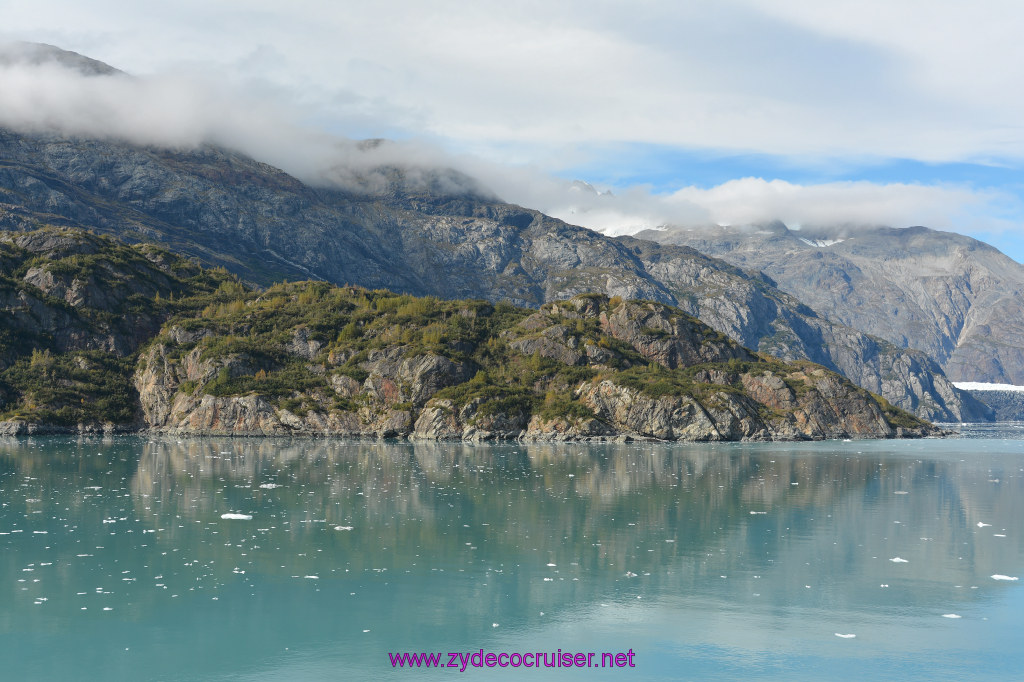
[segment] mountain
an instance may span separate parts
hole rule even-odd
[[[192,151],[147,148],[111,141],[21,135],[0,129],[0,229],[24,230],[46,225],[83,227],[128,241],[152,241],[211,265],[223,266],[246,281],[264,286],[285,279],[317,279],[449,299],[480,298],[530,307],[588,292],[674,304],[748,346],[789,359],[809,359],[841,373],[896,405],[929,419],[961,421],[984,418],[986,408],[950,385],[936,365],[921,353],[909,352],[823,318],[759,274],[744,271],[689,248],[627,238],[614,239],[499,200],[454,171],[409,172],[398,168],[374,169],[361,188],[345,190],[307,185],[272,167],[226,149],[208,146]]]
[[[881,337],[903,348],[915,348],[930,354],[953,381],[1024,384],[1024,267],[988,245],[966,236],[919,227],[902,228],[810,229],[791,230],[781,223],[747,228],[672,229],[664,231],[648,231],[639,236],[668,244],[685,244],[738,266],[764,271],[782,288],[833,320]]]
[[[109,65],[74,52],[64,50],[53,45],[20,41],[0,42],[0,66],[15,64],[26,64],[36,66],[46,64],[56,64],[88,76],[123,74],[124,73]]]
[[[47,228],[0,238],[0,433],[146,429],[162,432],[243,435],[326,435],[476,440],[503,439],[554,440],[633,438],[667,440],[780,440],[862,437],[921,436],[937,430],[818,365],[786,362],[755,354],[675,308],[660,303],[614,299],[592,294],[545,305],[538,311],[477,300],[446,300],[316,282],[282,283],[263,290],[247,289],[223,270],[210,272],[151,245],[128,246],[72,228]]]

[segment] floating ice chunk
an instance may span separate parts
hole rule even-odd
[[[221,515],[221,519],[236,520],[250,520],[254,517],[248,514],[232,513],[226,513]]]
[[[995,580],[1010,581],[1016,581],[1020,578],[999,574],[995,574],[990,577]]]
[[[334,526],[334,530],[341,531],[349,531],[353,530],[354,526],[345,526],[337,525],[339,526]]]
[[[951,614],[943,614],[942,616],[943,618],[954,619],[959,619],[963,617],[957,614],[949,613]]]
[[[855,638],[857,634],[847,634],[835,633],[835,637],[836,636],[840,638],[848,639]]]
[[[908,563],[908,560],[899,557],[895,557],[889,560],[892,562],[895,563]]]
[[[980,528],[988,527],[992,524],[982,523],[984,522],[979,522],[975,525]]]

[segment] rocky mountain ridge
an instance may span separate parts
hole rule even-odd
[[[440,171],[410,175],[394,167],[374,170],[373,192],[308,186],[274,168],[215,146],[184,152],[143,148],[117,142],[20,135],[0,129],[0,229],[31,230],[42,224],[86,227],[127,241],[148,240],[230,270],[245,280],[264,285],[285,279],[316,279],[450,299],[479,298],[533,307],[586,292],[665,302],[677,306],[750,347],[788,359],[811,359],[925,418],[954,421],[984,419],[987,408],[951,386],[934,363],[923,354],[908,351],[827,320],[776,287],[769,278],[728,265],[689,248],[627,238],[613,239],[492,198],[467,178]]]
[[[144,428],[163,432],[244,435],[323,435],[473,440],[506,439],[548,440],[636,438],[666,440],[757,440],[926,435],[935,429],[825,369],[807,362],[788,363],[752,352],[670,305],[590,294],[546,304],[537,311],[478,300],[447,301],[316,282],[277,285],[261,291],[248,289],[224,271],[207,271],[149,244],[131,247],[74,229],[51,229],[10,235],[3,242],[3,285],[12,307],[23,306],[38,328],[36,337],[21,343],[31,324],[14,315],[4,316],[0,415],[4,434],[48,429]],[[117,337],[117,318],[129,314],[158,326],[133,325],[136,336]],[[120,298],[118,291],[151,292]]]
[[[806,228],[791,230],[781,223],[747,227],[676,228],[645,232],[638,236],[668,244],[686,245],[741,267],[762,270],[782,288],[835,322],[860,329],[904,348],[917,348],[935,359],[952,381],[1024,384],[1024,267],[990,246],[966,236],[919,227],[903,228]]]

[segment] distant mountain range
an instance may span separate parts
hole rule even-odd
[[[949,364],[955,353],[937,354],[924,324],[920,343],[913,334],[889,339],[877,330],[859,331],[860,318],[844,318],[819,296],[805,296],[757,271],[765,268],[742,269],[723,260],[733,251],[701,246],[723,261],[685,245],[673,244],[669,233],[613,238],[498,200],[471,179],[449,170],[416,171],[395,167],[377,168],[359,191],[310,186],[277,169],[230,150],[209,145],[189,151],[136,146],[118,141],[21,134],[0,128],[0,230],[26,231],[45,226],[81,227],[128,242],[149,241],[228,269],[247,282],[262,286],[286,279],[317,279],[449,299],[478,298],[531,307],[592,291],[625,299],[646,299],[676,306],[746,346],[788,360],[809,359],[838,372],[902,408],[932,420],[976,420],[991,416],[992,410],[952,385],[928,351]],[[958,378],[1002,377],[995,370],[974,377],[958,369]],[[59,53],[57,58],[76,65],[75,54]],[[975,343],[981,348],[986,333],[978,326]],[[1011,365],[1009,350],[999,355],[1001,365]]]
[[[991,246],[966,236],[919,227],[904,228],[812,229],[791,230],[781,223],[752,227],[675,228],[663,231],[648,231],[638,235],[661,243],[686,245],[739,266],[763,271],[781,287],[833,321],[868,332],[903,347],[923,350],[938,362],[952,380],[1016,384],[1024,384],[1024,267]]]

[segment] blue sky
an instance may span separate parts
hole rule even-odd
[[[191,0],[159,5],[121,0],[39,0],[7,6],[0,38],[46,42],[105,61],[140,78],[130,86],[76,82],[58,74],[0,69],[0,124],[32,127],[44,119],[72,133],[109,134],[178,145],[210,141],[233,145],[307,179],[325,178],[352,154],[331,157],[329,137],[386,137],[402,141],[387,152],[412,163],[453,165],[475,175],[503,197],[614,234],[667,223],[726,223],[778,219],[793,223],[921,224],[983,237],[1019,261],[1024,260],[1024,93],[1015,76],[1024,72],[1024,5],[1006,0],[973,5],[949,0],[818,0],[723,0],[703,3],[660,0],[503,0],[418,0],[339,1]],[[592,197],[572,188],[571,179],[582,179],[615,195]]]

